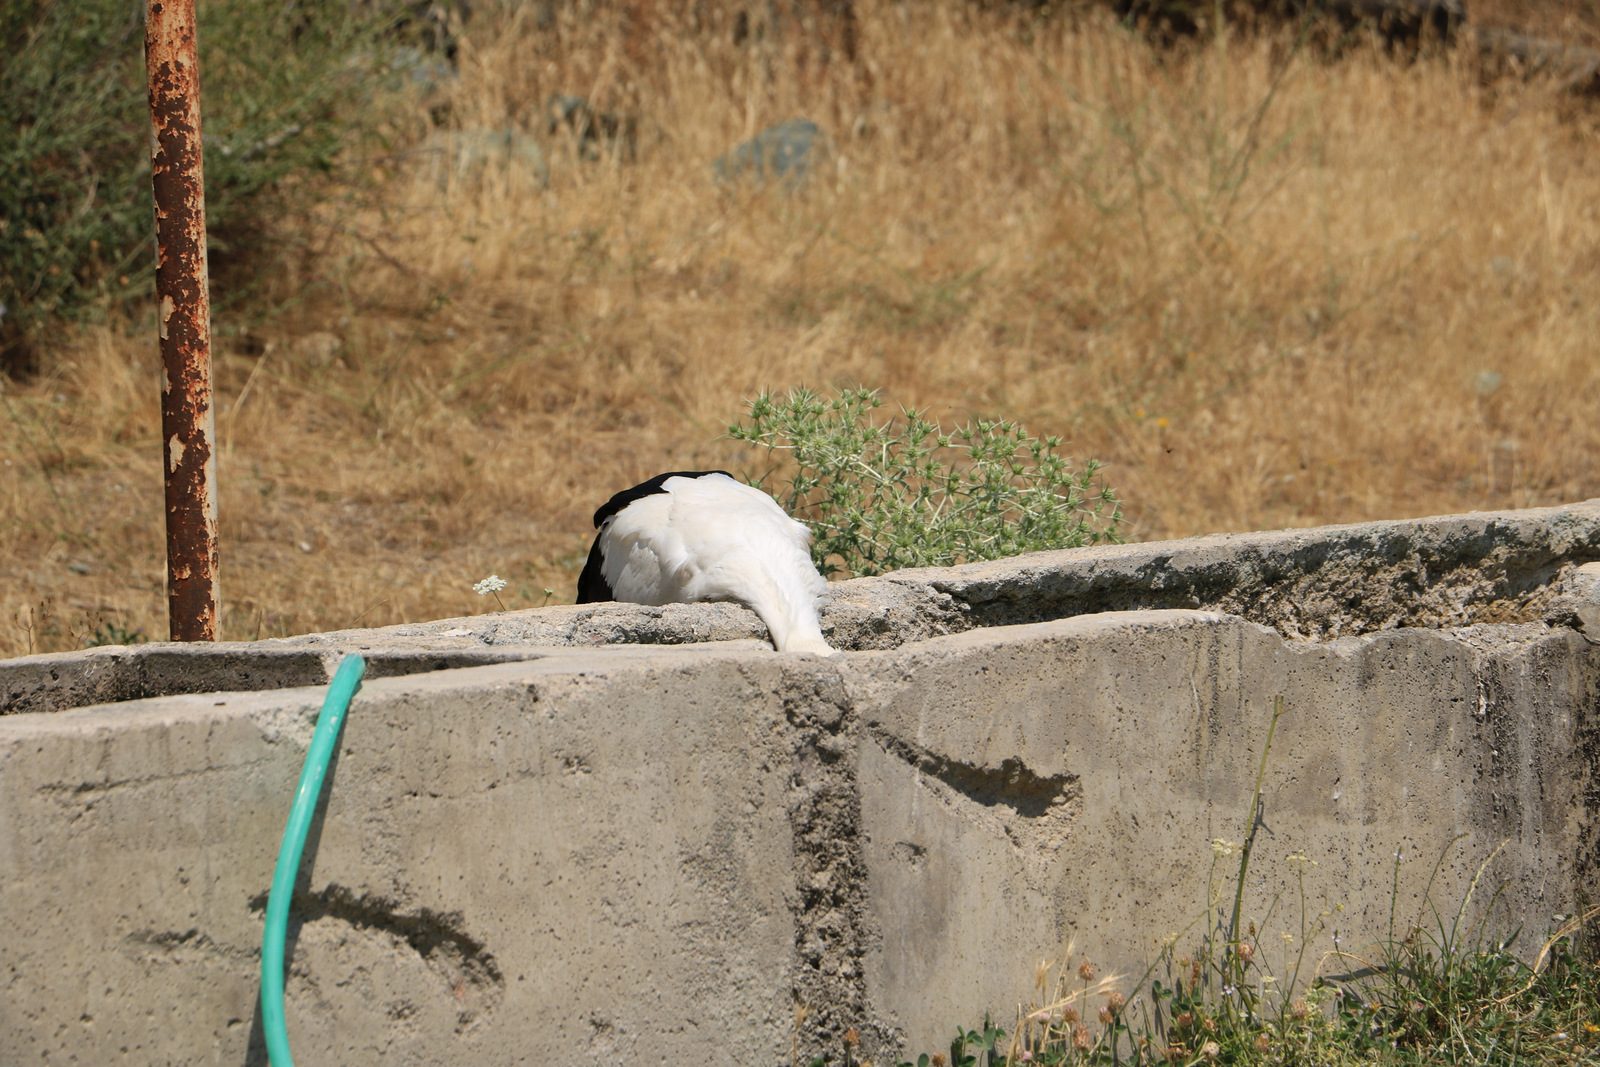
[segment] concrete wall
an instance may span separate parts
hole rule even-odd
[[[1572,851],[1592,819],[1597,735],[1593,716],[1600,659],[1578,635],[1510,627],[1487,649],[1436,631],[1402,631],[1317,645],[1293,645],[1266,628],[1222,615],[1172,611],[1088,616],[1066,622],[965,633],[847,664],[863,732],[859,768],[873,917],[882,936],[867,968],[875,1004],[891,1011],[924,1046],[977,1005],[1002,1009],[1024,997],[1035,962],[1068,941],[1101,965],[1137,977],[1165,939],[1189,927],[1205,908],[1214,838],[1244,839],[1257,765],[1277,693],[1286,699],[1266,773],[1264,823],[1248,883],[1247,915],[1258,923],[1275,897],[1280,909],[1261,942],[1281,965],[1281,932],[1300,930],[1294,876],[1284,857],[1302,851],[1319,865],[1308,877],[1312,913],[1339,905],[1311,959],[1330,951],[1335,930],[1360,951],[1387,931],[1396,851],[1403,853],[1397,902],[1401,925],[1427,918],[1422,895],[1436,858],[1445,853],[1433,900],[1453,912],[1481,862],[1506,840],[1485,884],[1507,888],[1496,922],[1541,934],[1569,907],[1580,882],[1594,895],[1596,853],[1591,839],[1581,859]],[[1233,860],[1218,872],[1231,904]]]
[[[1398,850],[1400,921],[1416,917],[1435,858],[1445,852],[1433,898],[1452,910],[1496,846],[1484,884],[1506,887],[1491,922],[1535,936],[1600,888],[1600,657],[1583,630],[1600,615],[1586,563],[1600,555],[1600,508],[1584,507],[1068,552],[841,585],[825,617],[836,645],[858,649],[830,659],[770,652],[752,615],[737,606],[560,608],[194,651],[164,646],[29,658],[0,665],[0,689],[18,710],[0,723],[0,1062],[264,1063],[256,1004],[262,912],[285,816],[329,666],[351,648],[375,657],[376,672],[354,703],[296,892],[287,1013],[301,1063],[789,1062],[857,1027],[868,1052],[937,1050],[955,1027],[1030,998],[1037,961],[1072,945],[1104,969],[1134,974],[1204,908],[1213,836],[1240,840],[1275,694],[1287,701],[1267,770],[1264,824],[1245,902],[1256,920],[1287,884],[1289,852],[1317,860],[1306,886],[1348,948],[1384,935]],[[1299,923],[1280,903],[1262,944]]]

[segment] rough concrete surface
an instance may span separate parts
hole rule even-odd
[[[1263,827],[1248,882],[1247,917],[1259,921],[1276,895],[1283,894],[1276,924],[1263,942],[1276,957],[1284,930],[1298,932],[1300,919],[1289,855],[1300,851],[1320,866],[1307,879],[1314,911],[1342,903],[1311,958],[1329,951],[1335,930],[1360,952],[1386,933],[1396,852],[1400,852],[1399,922],[1427,921],[1422,894],[1439,854],[1446,854],[1432,900],[1453,912],[1481,863],[1504,841],[1485,884],[1506,889],[1494,921],[1540,934],[1570,907],[1581,878],[1596,889],[1594,843],[1574,855],[1574,830],[1594,817],[1582,783],[1595,781],[1595,707],[1600,660],[1584,637],[1529,625],[1484,651],[1448,633],[1409,629],[1322,644],[1296,644],[1239,618],[1184,610],[1086,616],[1062,622],[968,633],[849,660],[844,666],[862,731],[860,778],[871,902],[881,938],[867,965],[870,1002],[903,1025],[916,1047],[929,1048],[975,1005],[1006,1011],[1028,992],[1037,962],[1072,945],[1104,968],[1134,976],[1205,909],[1214,837],[1240,842],[1247,832],[1254,778],[1277,694],[1286,702],[1267,765]],[[1230,863],[1218,865],[1231,902]],[[1323,973],[1349,970],[1332,959]]]
[[[867,1054],[938,1050],[955,1025],[1011,1012],[1031,995],[1036,964],[1070,945],[1109,972],[1138,976],[1166,936],[1188,929],[1205,904],[1214,837],[1241,839],[1275,694],[1286,698],[1265,778],[1263,825],[1245,901],[1254,919],[1290,884],[1289,853],[1306,852],[1311,908],[1339,905],[1311,958],[1327,974],[1333,929],[1349,949],[1385,935],[1398,851],[1400,923],[1416,918],[1435,858],[1445,856],[1433,902],[1453,911],[1485,859],[1491,925],[1537,937],[1600,883],[1600,653],[1586,634],[1600,618],[1600,506],[1070,551],[839,584],[824,619],[843,656],[777,655],[753,615],[737,605],[557,608],[240,645],[109,649],[0,662],[0,688],[14,713],[0,718],[0,1063],[265,1064],[256,1001],[264,893],[328,671],[346,651],[362,650],[374,668],[351,710],[294,898],[287,1002],[293,1048],[302,1063],[782,1063],[830,1047],[853,1025]],[[1267,957],[1299,920],[1291,894],[1262,933]]]

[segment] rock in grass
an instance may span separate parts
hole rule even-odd
[[[388,59],[386,66],[388,87],[395,90],[411,86],[429,94],[445,88],[458,80],[457,71],[448,59],[414,46],[403,46],[395,49]]]
[[[722,181],[748,177],[760,181],[770,177],[783,178],[791,187],[803,184],[822,152],[820,127],[807,119],[794,118],[768,128],[719,157],[713,164],[716,176]]]
[[[515,129],[468,129],[436,132],[428,140],[426,149],[431,155],[430,172],[439,186],[480,184],[491,175],[522,173],[541,186],[548,183],[548,167],[543,151],[535,139]]]

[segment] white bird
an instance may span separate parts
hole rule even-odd
[[[656,605],[732,599],[750,606],[766,625],[777,650],[833,654],[821,633],[817,601],[828,585],[809,557],[810,530],[787,515],[767,493],[739,482],[725,471],[668,472],[617,494],[595,512],[594,521],[598,531],[578,583],[577,604],[616,601]]]

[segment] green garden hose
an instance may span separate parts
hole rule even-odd
[[[337,743],[340,728],[352,698],[359,689],[366,665],[362,656],[351,654],[342,660],[333,677],[315,727],[280,848],[267,905],[262,953],[261,998],[263,1029],[271,1067],[292,1067],[284,1013],[285,942],[289,905],[311,819],[322,788],[328,763]]]

